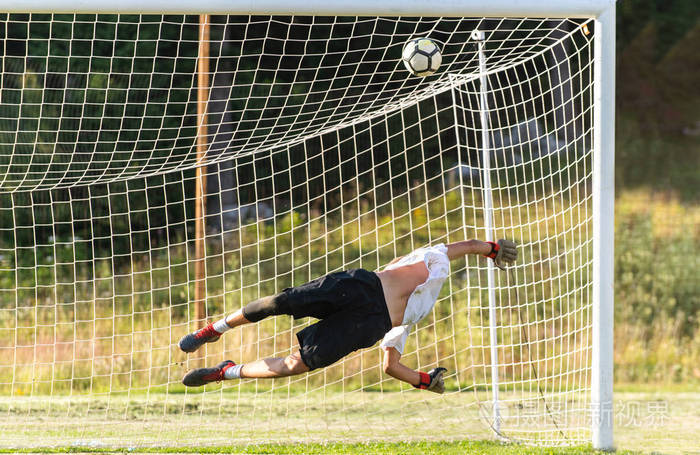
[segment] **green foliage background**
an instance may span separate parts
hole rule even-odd
[[[700,380],[698,350],[700,309],[700,156],[700,54],[696,51],[700,45],[700,3],[693,1],[623,0],[618,2],[616,165],[616,380],[620,382],[696,382]]]

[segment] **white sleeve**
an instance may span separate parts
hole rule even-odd
[[[448,250],[444,243],[440,243],[434,246],[434,248],[438,250],[441,253],[445,255],[447,255],[447,252]]]
[[[401,355],[403,352],[406,340],[410,331],[410,325],[403,325],[396,327],[392,328],[389,332],[387,332],[380,345],[383,348],[394,347]]]
[[[431,248],[431,250],[427,253],[426,258],[427,266],[430,274],[430,278],[446,279],[449,275],[450,263],[449,258],[447,255],[447,249],[444,244],[441,243]]]

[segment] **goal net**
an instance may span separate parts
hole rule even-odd
[[[1,61],[0,120],[0,444],[4,447],[77,446],[119,447],[212,445],[289,442],[490,438],[548,444],[567,444],[591,441],[593,189],[593,20],[581,19],[74,14],[0,14]],[[479,256],[454,261],[434,311],[411,332],[402,361],[414,369],[447,368],[445,395],[416,390],[382,373],[380,347],[358,351],[325,369],[285,379],[230,381],[187,390],[180,382],[186,370],[231,359],[239,363],[298,350],[294,333],[315,321],[277,317],[228,332],[219,340],[187,356],[176,347],[181,336],[254,300],[334,271],[352,268],[375,270],[418,247],[469,239],[514,239],[519,245],[519,261],[504,273]],[[400,60],[404,42],[426,35],[441,45],[443,66],[430,78],[411,77]]]

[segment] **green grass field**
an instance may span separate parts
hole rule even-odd
[[[400,436],[394,436],[390,425],[368,412],[346,412],[341,423],[329,415],[328,425],[339,427],[368,428],[365,432],[346,432],[342,438],[325,443],[325,429],[305,427],[302,419],[282,413],[238,413],[233,409],[208,409],[207,416],[218,416],[216,424],[212,426],[209,418],[206,427],[198,427],[199,420],[193,417],[192,424],[183,424],[181,419],[151,411],[149,417],[142,415],[126,415],[121,418],[90,417],[90,412],[77,420],[64,410],[54,406],[52,413],[46,413],[48,408],[34,408],[36,412],[8,413],[5,402],[0,417],[3,439],[12,434],[32,443],[29,448],[4,444],[0,453],[29,452],[62,453],[100,453],[109,452],[132,453],[264,453],[287,454],[307,453],[356,454],[455,454],[471,453],[490,454],[567,454],[600,453],[585,444],[568,447],[538,447],[496,442],[486,426],[475,417],[474,410],[458,406],[451,416],[445,412],[427,413],[422,420],[413,420],[397,414],[398,423],[406,425]],[[615,396],[615,443],[618,453],[654,453],[671,454],[700,453],[696,435],[700,429],[700,393],[694,391],[664,390],[641,390],[636,387],[617,392]],[[440,440],[440,429],[451,423],[463,426],[465,437]],[[176,447],[168,438],[193,439],[207,432],[211,435],[212,445],[187,444]],[[276,423],[289,430],[283,438],[275,438],[271,430]],[[368,394],[368,403],[376,402],[372,394]],[[312,414],[319,411],[308,405],[307,410]],[[420,432],[421,422],[430,432]],[[231,430],[248,426],[238,434]],[[133,445],[123,444],[130,437]],[[133,437],[140,432],[146,436]]]
[[[237,454],[355,454],[378,455],[391,454],[414,455],[430,454],[443,455],[454,455],[472,453],[495,455],[551,455],[600,454],[604,453],[585,446],[573,447],[542,448],[500,443],[488,441],[453,441],[455,442],[381,443],[369,443],[347,444],[338,443],[328,444],[272,444],[199,448],[158,449],[143,449],[137,451],[126,449],[115,452],[120,453],[214,453]],[[45,453],[114,453],[108,449],[90,449],[82,447],[65,447],[46,450]],[[636,452],[618,450],[617,454],[632,454]],[[17,452],[1,450],[0,453],[15,453]],[[28,453],[21,450],[17,453]]]

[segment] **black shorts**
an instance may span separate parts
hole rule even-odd
[[[380,281],[376,274],[363,269],[356,269],[330,274],[297,287],[285,289],[277,298],[286,300],[293,318],[314,317],[321,321],[305,328],[296,334],[299,342],[302,361],[312,370],[328,366],[354,351],[372,346],[393,328]]]

